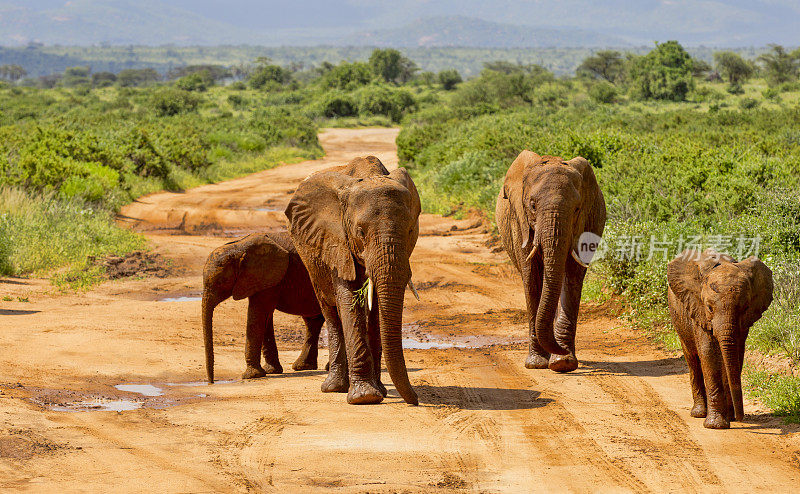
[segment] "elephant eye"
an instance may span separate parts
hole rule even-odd
[[[364,232],[363,228],[359,226],[356,230],[356,233],[359,238],[363,239],[365,235]]]

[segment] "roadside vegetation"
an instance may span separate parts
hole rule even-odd
[[[79,65],[60,73],[31,79],[20,66],[0,66],[0,146],[0,275],[46,274],[63,266],[85,273],[87,256],[124,253],[142,247],[142,239],[113,225],[113,215],[124,203],[155,190],[178,190],[268,168],[282,162],[320,156],[317,129],[328,126],[403,125],[397,141],[400,160],[415,176],[426,212],[462,215],[475,210],[492,222],[497,193],[508,165],[522,149],[569,158],[580,154],[593,163],[609,209],[602,256],[590,271],[584,298],[621,297],[630,322],[672,350],[679,348],[666,311],[666,262],[688,246],[715,247],[741,258],[757,253],[773,271],[776,283],[775,302],[751,331],[749,375],[752,392],[780,414],[796,419],[800,413],[800,268],[800,79],[800,52],[774,46],[759,51],[705,53],[703,58],[693,57],[678,42],[664,42],[648,52],[624,53],[608,50],[585,54],[571,77],[558,76],[541,65],[488,61],[474,78],[449,67],[427,72],[398,50],[375,50],[355,61],[280,64],[266,58],[224,66],[207,63],[172,68],[166,73],[146,68],[96,72]],[[781,374],[763,363],[776,357],[789,363]]]
[[[580,154],[592,163],[605,195],[609,214],[601,259],[593,265],[587,292],[601,298],[612,292],[624,298],[630,322],[673,351],[680,349],[666,306],[666,262],[687,247],[713,247],[741,258],[757,253],[773,271],[776,283],[775,302],[750,332],[752,393],[785,417],[796,420],[800,411],[800,290],[800,181],[800,82],[797,77],[800,54],[776,46],[752,61],[731,52],[718,53],[715,65],[692,59],[677,42],[666,42],[643,56],[601,51],[584,60],[573,79],[557,78],[537,65],[487,64],[481,75],[460,84],[435,105],[427,105],[407,118],[398,140],[400,160],[413,171],[426,210],[444,214],[462,214],[470,210],[482,211],[492,222],[496,198],[508,166],[522,149],[569,158]],[[789,363],[783,375],[771,378],[761,364],[774,355]]]

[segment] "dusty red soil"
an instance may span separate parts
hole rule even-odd
[[[660,351],[603,307],[584,305],[578,333],[579,370],[566,375],[524,368],[525,345],[524,302],[518,278],[503,252],[493,252],[479,222],[423,215],[421,237],[411,262],[422,301],[407,297],[405,320],[412,346],[456,347],[406,350],[411,380],[420,395],[420,407],[407,406],[391,387],[384,404],[360,407],[346,405],[344,395],[319,393],[323,371],[291,372],[242,383],[245,302],[225,302],[219,307],[215,335],[218,384],[205,386],[199,303],[202,265],[207,254],[231,235],[283,225],[282,210],[296,184],[310,172],[344,162],[357,155],[376,154],[389,167],[397,165],[393,129],[328,130],[320,135],[328,157],[180,193],[161,193],[142,198],[122,210],[121,222],[148,235],[156,253],[170,261],[167,277],[133,277],[108,282],[86,293],[58,294],[45,279],[0,279],[0,295],[14,298],[0,303],[0,490],[124,492],[207,492],[240,491],[310,492],[548,491],[561,492],[791,492],[800,486],[800,435],[798,427],[785,425],[754,401],[746,401],[746,420],[727,431],[710,431],[688,415],[691,401],[685,366],[678,355]],[[283,367],[287,370],[299,351],[300,318],[276,315]],[[119,384],[152,384],[164,394],[149,396],[114,388]],[[95,410],[115,400],[142,408],[120,412]]]

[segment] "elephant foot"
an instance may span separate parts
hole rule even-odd
[[[292,368],[295,371],[312,370],[316,370],[318,367],[317,361],[308,359],[299,359],[293,363]]]
[[[567,355],[551,355],[548,366],[552,371],[564,373],[573,371],[577,369],[579,364],[577,359],[572,353]]]
[[[697,418],[701,418],[706,417],[707,413],[707,409],[705,403],[698,403],[693,406],[690,412],[691,417]]]
[[[266,376],[267,372],[262,368],[248,365],[245,371],[242,375],[242,379],[252,379],[264,377]]]
[[[704,427],[711,429],[730,429],[730,422],[721,414],[717,412],[709,412],[704,422]]]
[[[388,393],[388,392],[385,386],[382,382],[378,381],[377,383],[377,387],[378,389],[381,393],[383,397],[386,397]]]
[[[526,359],[525,363],[525,367],[529,369],[544,369],[548,368],[548,360],[547,358],[535,353],[530,353]]]
[[[350,404],[377,404],[384,400],[384,396],[379,389],[372,383],[365,381],[354,381],[349,390],[347,398],[347,402]]]
[[[274,364],[267,363],[264,367],[264,371],[268,374],[282,374],[283,370],[282,366],[278,363]]]
[[[350,388],[349,380],[346,376],[338,375],[335,373],[330,373],[322,384],[321,388],[322,392],[339,392],[341,393],[348,392]]]

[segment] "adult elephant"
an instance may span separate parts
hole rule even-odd
[[[419,399],[410,384],[402,348],[402,315],[405,287],[411,284],[410,256],[417,241],[420,203],[415,184],[404,168],[389,172],[375,156],[355,159],[345,166],[312,174],[300,184],[286,209],[293,241],[308,270],[329,329],[330,371],[322,386],[324,392],[348,392],[347,401],[352,404],[379,403],[386,396],[386,390],[380,381],[381,349],[385,354],[385,363],[391,379],[401,397],[408,403],[416,405]]]
[[[521,274],[526,298],[530,333],[529,354],[525,362],[527,368],[548,369],[560,372],[569,372],[579,367],[575,353],[575,335],[582,287],[590,256],[581,259],[579,241],[585,232],[592,232],[588,237],[599,242],[606,220],[605,202],[590,164],[583,158],[579,157],[566,161],[559,157],[539,155],[529,151],[522,151],[508,170],[496,204],[496,220],[506,252]]]

